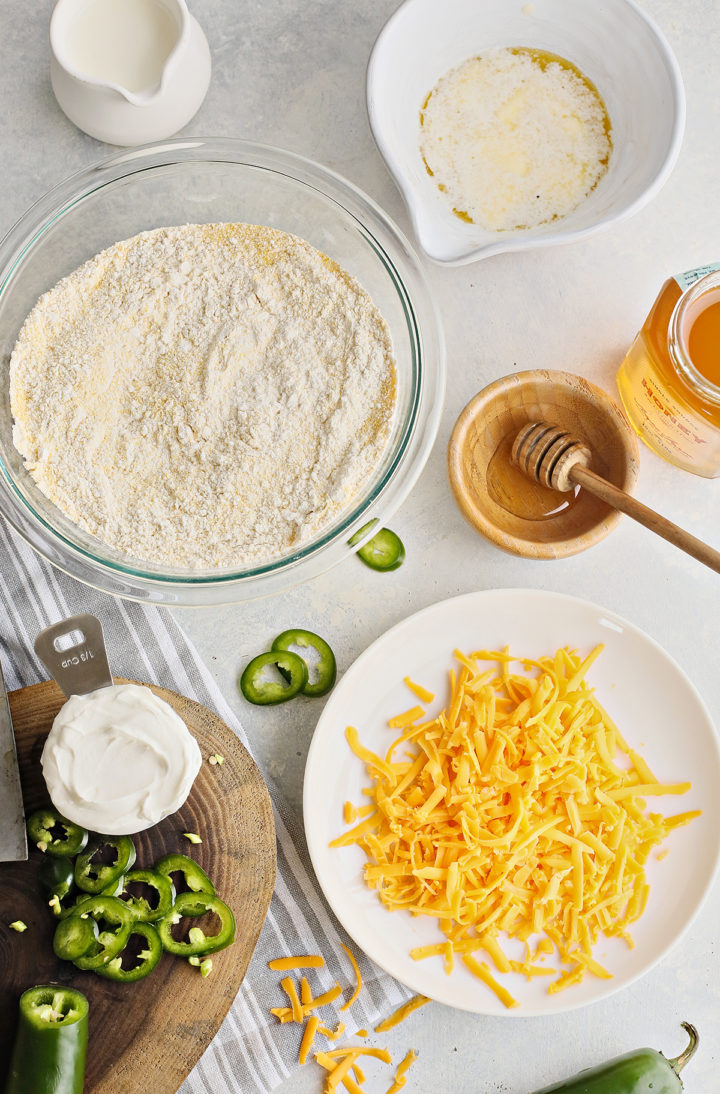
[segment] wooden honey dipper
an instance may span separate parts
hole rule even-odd
[[[603,501],[609,506],[622,512],[720,574],[720,553],[615,486],[590,469],[592,452],[582,441],[560,428],[544,422],[531,422],[522,427],[515,438],[511,452],[511,459],[530,479],[554,490],[568,492],[578,485]]]

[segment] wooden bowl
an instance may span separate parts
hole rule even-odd
[[[593,453],[592,469],[625,492],[632,493],[638,475],[638,439],[621,410],[599,387],[576,375],[545,370],[531,370],[502,377],[478,393],[463,410],[454,427],[448,447],[448,475],[455,498],[466,519],[489,540],[506,551],[528,558],[556,559],[577,553],[601,541],[615,526],[622,515],[582,489],[565,495],[534,484],[509,461],[509,449],[518,430],[529,421],[543,421],[562,427],[586,442]]]

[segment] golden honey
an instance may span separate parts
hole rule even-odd
[[[624,409],[640,438],[660,456],[686,470],[710,478],[720,476],[720,265],[702,267],[668,279],[663,286],[644,324],[630,348],[618,372],[617,383]]]
[[[492,500],[514,516],[533,521],[548,520],[574,507],[582,490],[578,485],[569,493],[561,493],[532,480],[512,461],[511,456],[515,435],[511,434],[503,439],[488,463],[486,478],[488,493]]]

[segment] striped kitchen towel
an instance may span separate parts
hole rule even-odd
[[[352,985],[355,975],[340,942],[349,942],[323,902],[297,851],[292,835],[297,823],[271,785],[277,834],[278,874],[269,912],[243,984],[221,1029],[180,1090],[182,1094],[266,1094],[284,1080],[297,1065],[298,1039],[272,1017],[270,1007],[283,1004],[278,998],[277,975],[268,971],[267,962],[274,957],[302,953],[323,953],[327,966],[316,971],[324,991],[337,982]],[[4,608],[0,621],[0,644],[7,685],[10,690],[42,680],[48,675],[34,656],[33,642],[40,629],[78,612],[90,612],[101,619],[113,663],[122,666],[123,675],[168,687],[213,709],[233,730],[247,748],[248,743],[235,716],[190,642],[166,610],[115,599],[86,587],[46,564],[0,521],[0,586]],[[410,993],[358,953],[365,988],[353,1007],[353,1021],[368,1028],[407,999]]]

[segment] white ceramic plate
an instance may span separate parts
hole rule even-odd
[[[707,708],[683,671],[655,641],[619,616],[574,597],[534,590],[494,590],[474,593],[435,604],[393,627],[360,656],[335,688],[318,723],[308,755],[304,787],[305,832],[314,869],[329,904],[351,937],[375,962],[413,990],[446,1004],[477,1013],[522,1016],[558,1013],[599,1000],[634,981],[653,966],[688,927],[710,887],[720,856],[720,749]],[[363,765],[351,752],[343,736],[347,723],[357,727],[362,743],[384,754],[395,733],[387,728],[387,719],[418,703],[401,680],[407,675],[437,695],[428,712],[433,715],[445,705],[448,673],[454,649],[498,648],[508,644],[512,654],[531,657],[546,655],[567,644],[585,654],[600,641],[606,646],[587,676],[598,698],[630,744],[642,753],[662,781],[692,781],[692,790],[680,797],[653,798],[650,806],[665,815],[701,808],[702,816],[672,833],[663,845],[669,852],[660,862],[651,855],[646,869],[652,890],[645,913],[633,928],[634,950],[618,939],[600,940],[593,955],[614,974],[610,981],[588,975],[583,982],[556,995],[547,995],[548,978],[538,977],[529,983],[516,974],[497,975],[522,1005],[509,1011],[460,963],[448,977],[438,957],[415,963],[408,954],[412,947],[444,940],[434,920],[386,910],[361,878],[365,856],[356,846],[331,850],[327,843],[347,829],[341,817],[344,801],[361,802],[361,787],[367,784]]]

